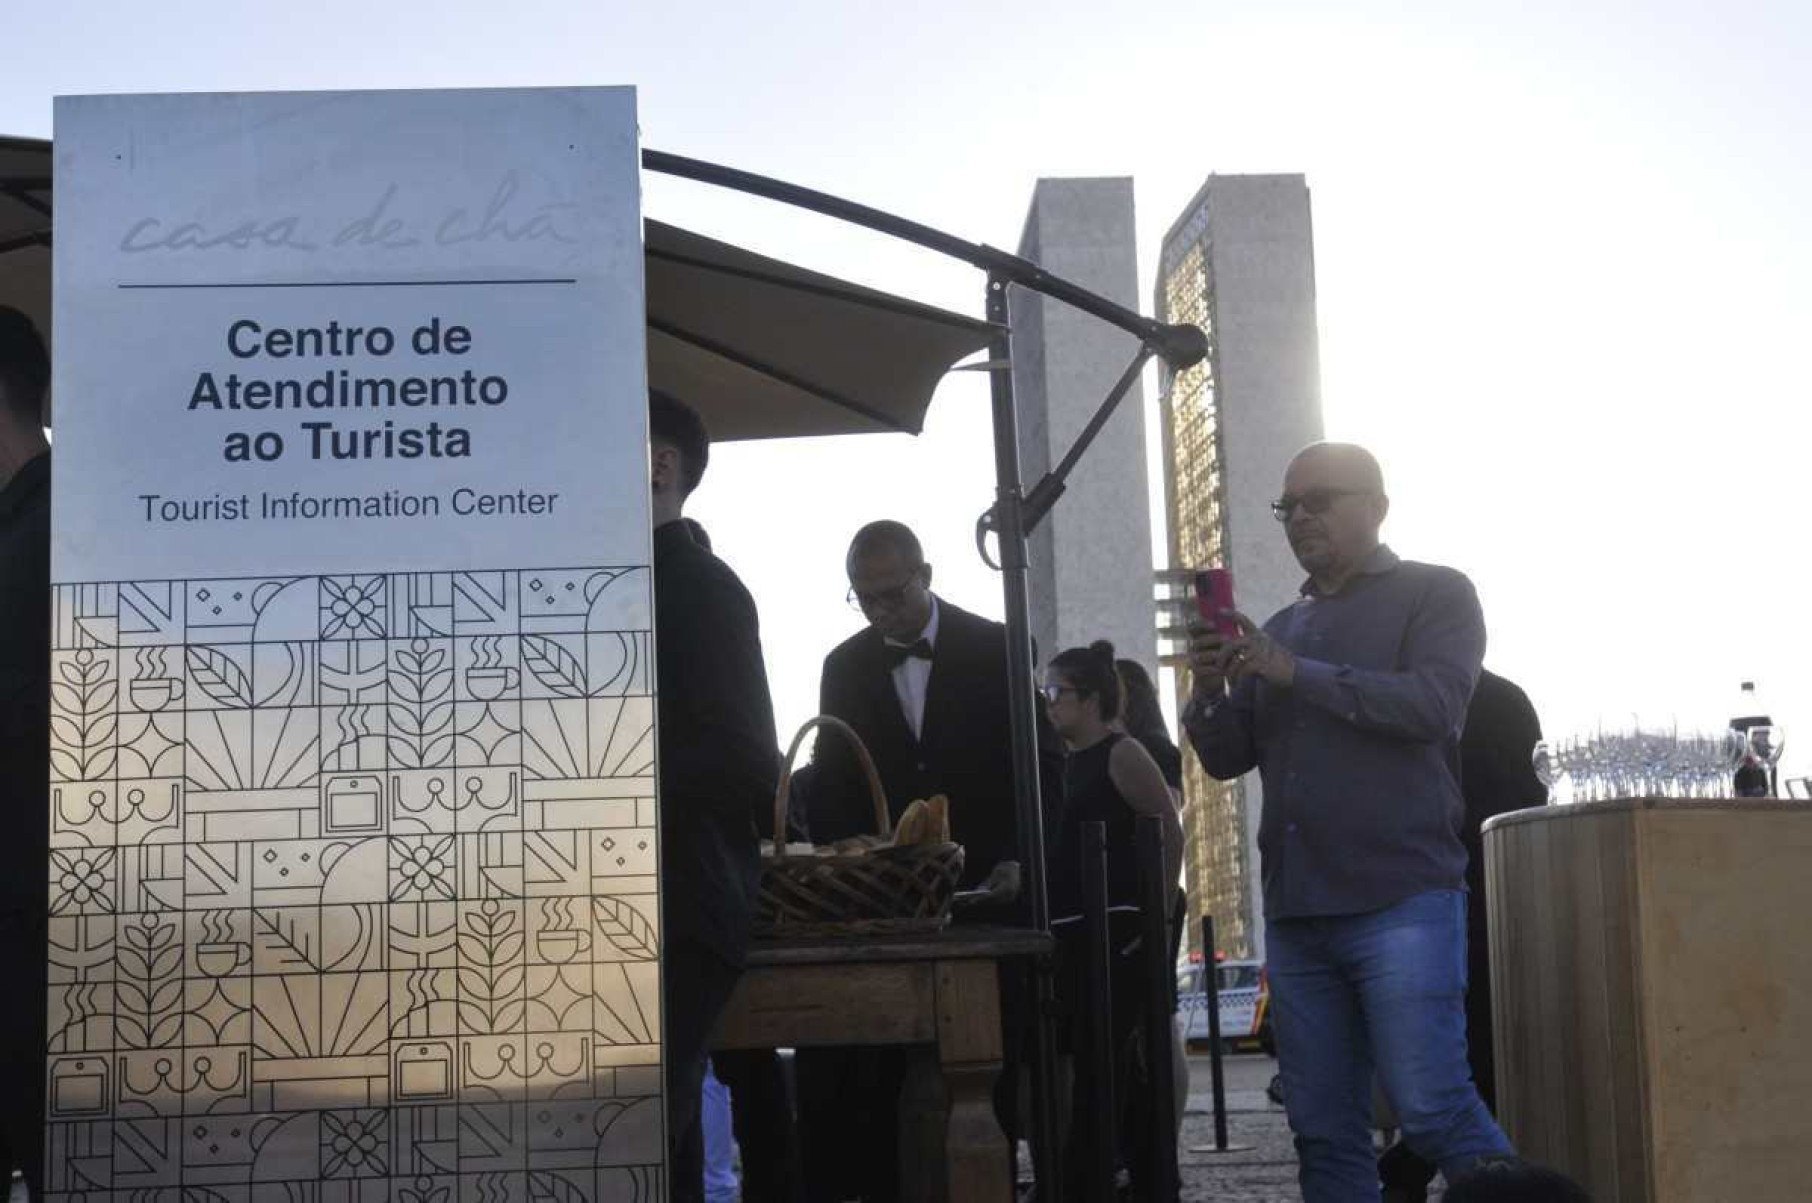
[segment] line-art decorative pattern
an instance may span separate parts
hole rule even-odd
[[[653,686],[648,569],[634,567],[123,582],[54,588],[47,1189],[55,1200],[329,1203],[653,1203],[663,1197]]]

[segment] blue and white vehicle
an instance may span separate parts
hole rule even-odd
[[[1215,966],[1219,991],[1220,1028],[1224,1045],[1230,1049],[1257,1045],[1268,1020],[1268,991],[1262,964],[1256,961],[1224,960]],[[1187,1045],[1206,1045],[1210,1036],[1202,964],[1191,962],[1178,966],[1178,1019]]]

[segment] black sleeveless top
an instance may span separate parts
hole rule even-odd
[[[1048,866],[1051,922],[1079,921],[1082,913],[1081,869],[1082,825],[1091,822],[1103,822],[1106,827],[1106,874],[1108,909],[1137,908],[1136,813],[1120,794],[1111,777],[1109,767],[1113,747],[1126,736],[1114,732],[1094,745],[1068,753],[1064,768],[1065,808],[1053,859]]]

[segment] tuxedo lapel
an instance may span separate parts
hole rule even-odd
[[[923,747],[935,747],[946,728],[963,721],[962,683],[968,673],[968,658],[966,614],[940,598],[939,630],[927,686],[920,741]]]
[[[892,668],[881,637],[877,632],[866,652],[863,675],[869,694],[871,711],[876,717],[875,730],[878,737],[891,747],[896,747],[909,754],[916,753],[917,742],[902,710],[892,676]],[[881,749],[870,749],[879,758]]]

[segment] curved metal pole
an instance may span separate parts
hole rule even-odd
[[[747,171],[644,148],[641,163],[648,170],[747,193],[830,216],[908,241],[973,265],[992,276],[1048,295],[1131,333],[1149,345],[1174,370],[1182,370],[1202,360],[1208,351],[1204,332],[1191,325],[1166,325],[1126,308],[1040,268],[1037,264],[999,249],[966,241],[929,226],[865,205]]]

